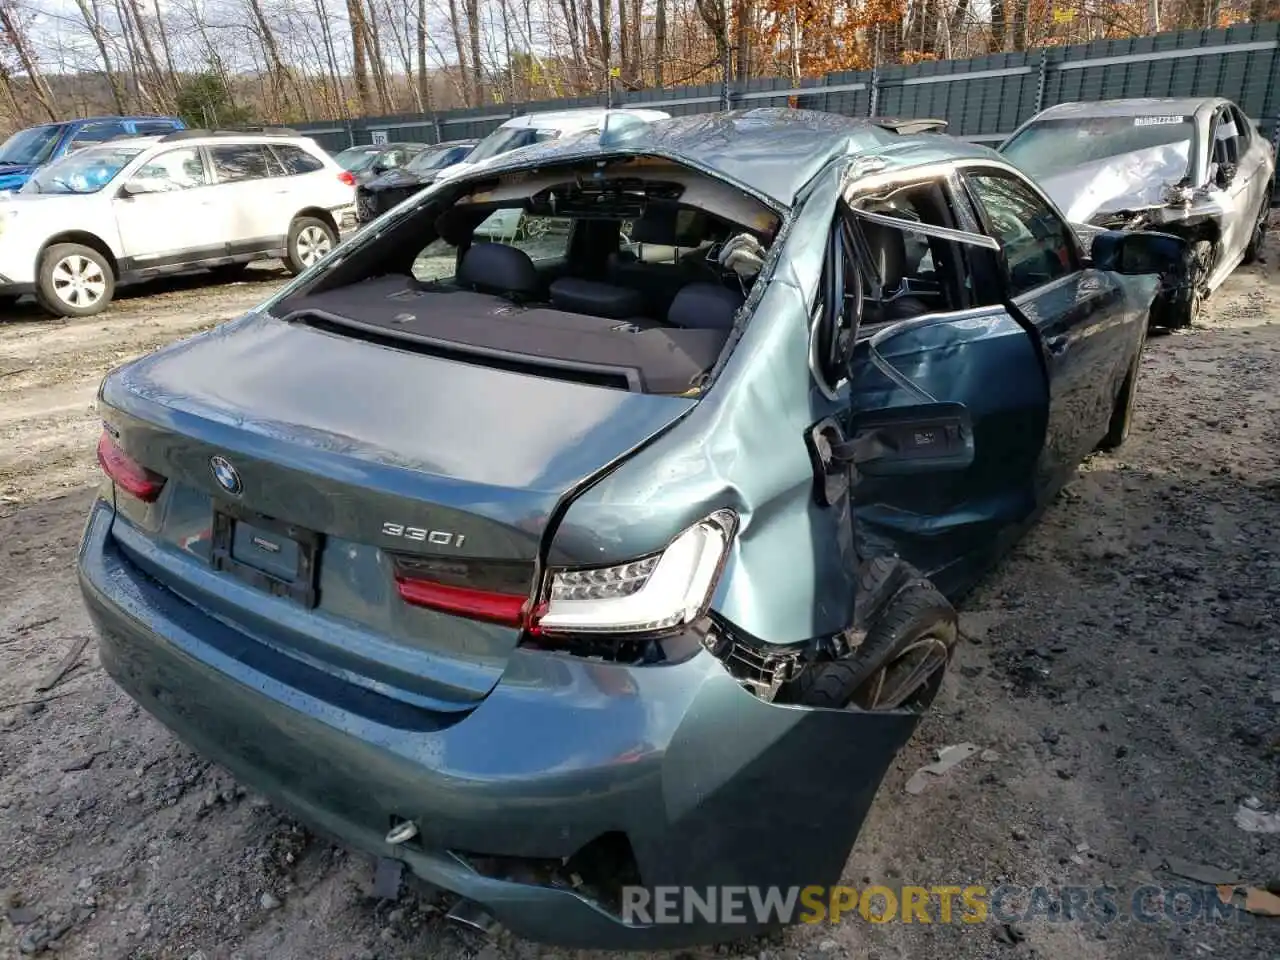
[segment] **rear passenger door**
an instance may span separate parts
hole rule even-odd
[[[215,191],[223,207],[227,233],[226,240],[231,254],[247,254],[283,249],[292,212],[287,184],[277,175],[284,170],[266,143],[215,144],[208,148],[217,185]]]
[[[1135,342],[1134,324],[1146,324],[1146,319],[1126,303],[1123,289],[1109,273],[1086,267],[1074,232],[1052,205],[1025,177],[1005,167],[969,166],[961,174],[985,233],[997,240],[1001,250],[1000,279],[1005,291],[980,291],[981,299],[991,303],[1004,298],[1019,319],[1035,332],[1048,377],[1049,409],[1045,446],[1038,468],[1037,482],[1042,500],[1052,494],[1105,435],[1116,393],[1132,359],[1130,345]]]

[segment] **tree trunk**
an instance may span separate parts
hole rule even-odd
[[[618,44],[620,63],[619,75],[625,86],[630,76],[632,55],[630,43],[630,11],[628,7],[628,0],[618,0],[618,13],[619,21]]]
[[[346,0],[352,42],[353,60],[353,79],[357,102],[362,113],[368,114],[372,108],[368,65],[367,60],[367,25],[361,0]]]
[[[427,37],[426,0],[417,0],[416,48],[417,58],[417,102],[419,110],[431,110],[432,106],[431,88],[426,50]]]
[[[249,5],[271,77],[273,92],[273,98],[278,100],[281,108],[278,112],[279,116],[284,117],[289,113],[291,104],[287,86],[294,87],[297,99],[301,103],[302,95],[293,76],[281,57],[276,39],[266,19],[260,0],[248,0]]]
[[[1016,51],[1022,51],[1026,49],[1029,8],[1029,0],[1014,0],[1014,13],[1012,25],[1012,48]]]
[[[752,0],[739,0],[736,4],[736,54],[737,60],[735,76],[739,82],[745,82],[750,75],[751,35],[751,26],[754,14],[753,4]]]
[[[479,16],[479,0],[464,0],[470,46],[470,55],[472,71],[472,101],[475,106],[479,106],[484,102],[483,98],[484,88],[481,61],[481,36]]]
[[[467,50],[467,44],[463,34],[459,13],[458,0],[449,0],[449,8],[451,27],[454,39],[459,69],[459,78],[464,106],[471,106],[475,105],[473,98],[473,85],[471,79],[471,72],[468,67]]]
[[[368,52],[375,84],[381,105],[381,111],[384,115],[394,112],[388,82],[385,59],[381,43],[381,34],[376,8],[371,1],[366,17],[367,28],[366,39],[369,47]]]
[[[119,79],[114,70],[107,46],[105,34],[99,18],[87,0],[76,0],[77,6],[99,52],[103,67],[103,71],[107,79],[117,111],[123,115],[129,112],[125,99],[124,92]]]
[[[667,51],[666,0],[656,0],[654,44],[655,78],[655,87],[662,88],[664,84],[664,63]]]
[[[989,52],[1001,52],[1005,50],[1007,29],[1005,0],[991,0],[991,38],[989,44]]]
[[[153,8],[156,18],[157,30],[165,60],[165,66],[167,73],[167,84],[172,94],[176,94],[179,84],[167,30],[160,12],[159,0],[153,0]]]
[[[31,82],[33,95],[50,120],[59,120],[59,111],[52,91],[45,80],[28,45],[27,39],[16,17],[4,2],[0,2],[0,28],[17,56],[20,64]],[[13,91],[6,73],[5,83],[11,97]]]
[[[600,89],[606,89],[612,84],[611,71],[612,45],[612,0],[598,0],[599,32],[600,36],[599,49],[599,57],[602,65],[603,75],[603,82]]]
[[[572,63],[570,67],[572,78],[574,92],[581,90],[582,76],[581,72],[584,59],[584,53],[582,37],[582,28],[578,11],[576,0],[558,0],[559,6],[566,20],[569,44]]]

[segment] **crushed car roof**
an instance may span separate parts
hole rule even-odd
[[[1101,101],[1062,103],[1046,109],[1036,116],[1033,120],[1079,117],[1086,118],[1115,116],[1119,117],[1140,116],[1152,114],[1192,116],[1203,110],[1210,110],[1227,101],[1218,97],[1188,97],[1184,98],[1140,98],[1105,100]]]
[[[610,155],[657,155],[705,169],[785,208],[793,205],[800,193],[818,172],[840,156],[875,154],[898,166],[910,166],[943,160],[972,157],[999,158],[987,148],[936,133],[903,136],[884,128],[878,120],[853,118],[823,112],[777,108],[754,109],[679,117],[636,125],[613,139],[582,136],[529,146],[484,167],[484,174]],[[481,178],[479,172],[465,179]]]

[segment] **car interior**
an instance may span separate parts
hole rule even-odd
[[[494,192],[477,187],[457,198],[427,204],[385,229],[306,289],[278,303],[272,313],[288,321],[475,363],[646,393],[694,395],[719,358],[780,224],[779,216],[745,194],[718,209],[707,193],[678,182],[639,178],[590,179],[580,176],[539,187],[519,198],[493,200]]]
[[[956,228],[949,200],[939,183],[931,181],[899,188],[890,193],[862,198],[856,203],[857,209],[903,222],[901,228],[859,218],[858,225],[866,245],[863,257],[872,269],[864,272],[862,326],[871,327],[924,315],[962,308],[971,300],[972,274],[965,264],[964,252],[955,243],[912,230],[912,223]]]

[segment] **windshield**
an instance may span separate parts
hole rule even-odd
[[[468,148],[464,147],[451,147],[443,149],[423,151],[415,156],[406,166],[407,170],[416,173],[425,173],[441,169],[459,162],[466,156]]]
[[[548,140],[555,139],[558,134],[555,130],[541,130],[528,127],[519,128],[499,128],[484,138],[467,158],[468,162],[480,162],[513,150]]]
[[[380,151],[367,148],[351,148],[338,153],[334,158],[337,163],[349,172],[361,172],[370,167]]]
[[[1124,116],[1052,119],[1033,123],[1000,149],[1003,155],[1033,177],[1048,177],[1125,154],[1167,146],[1181,160],[1181,174],[1185,174],[1195,129],[1193,119],[1185,116]]]
[[[55,125],[47,125],[19,131],[8,138],[0,148],[0,164],[29,165],[37,165],[46,162],[52,154],[59,139],[62,127]]]
[[[22,193],[67,194],[85,194],[98,192],[117,176],[126,165],[143,151],[143,146],[105,146],[86,149],[63,158],[39,170],[22,189]]]

